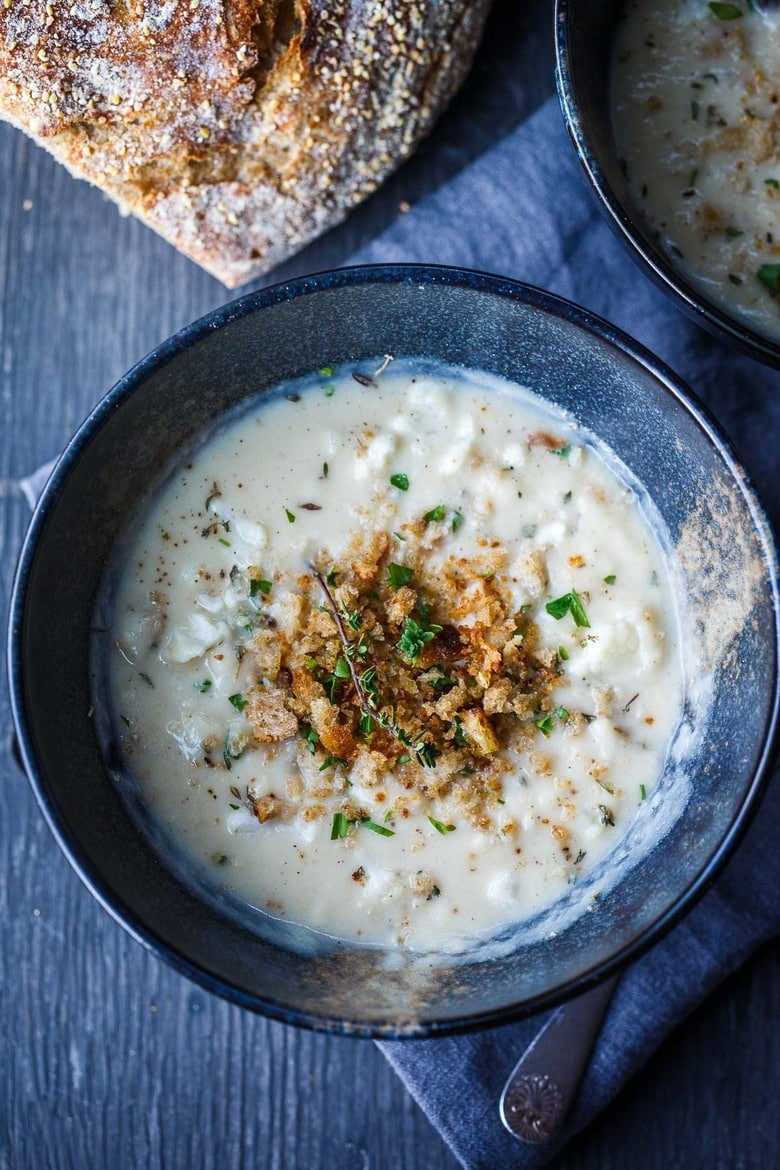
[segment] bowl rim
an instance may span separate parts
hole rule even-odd
[[[585,123],[577,96],[571,57],[571,26],[578,0],[555,0],[555,73],[557,90],[562,113],[568,132],[592,193],[605,219],[639,267],[690,317],[701,326],[754,359],[772,367],[780,368],[780,342],[773,342],[723,310],[674,267],[661,250],[641,237],[637,225],[608,180],[599,162]]]
[[[666,365],[621,330],[580,306],[537,287],[500,276],[467,269],[433,265],[387,264],[358,266],[320,272],[250,292],[207,313],[154,348],[121,377],[88,414],[62,452],[38,500],[24,538],[13,583],[9,612],[7,663],[13,724],[21,761],[42,814],[73,870],[108,914],[139,943],[195,983],[225,999],[279,1021],[326,1033],[377,1039],[429,1038],[462,1033],[516,1021],[556,1006],[602,982],[644,954],[680,920],[710,888],[743,837],[767,787],[780,735],[780,602],[777,547],[773,532],[749,477],[733,447],[705,405]],[[713,854],[655,922],[606,959],[577,976],[532,997],[504,1007],[445,1020],[417,1019],[412,1022],[385,1023],[314,1014],[256,995],[211,974],[180,953],[151,926],[141,920],[103,880],[92,861],[71,836],[36,758],[34,737],[25,704],[23,639],[27,593],[40,539],[74,466],[105,424],[140,384],[192,345],[235,320],[290,300],[338,287],[376,284],[446,285],[512,299],[593,334],[608,346],[617,348],[652,375],[683,410],[694,419],[717,450],[747,503],[762,550],[773,597],[774,655],[771,702],[760,757],[731,822]]]

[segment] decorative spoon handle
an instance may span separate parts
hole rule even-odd
[[[519,1140],[536,1144],[550,1141],[558,1135],[571,1110],[617,981],[615,977],[586,992],[557,1011],[525,1051],[507,1080],[499,1102],[499,1112],[504,1126]]]

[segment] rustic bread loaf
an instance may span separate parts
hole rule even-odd
[[[454,91],[469,66],[490,0],[48,0],[0,0],[0,115],[33,136],[75,174],[91,181],[232,288],[268,270],[340,219],[410,153]]]

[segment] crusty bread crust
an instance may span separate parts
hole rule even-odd
[[[0,0],[0,115],[31,135],[74,173],[93,182],[231,288],[268,271],[345,215],[401,162],[430,127],[469,68],[490,0],[48,0]]]

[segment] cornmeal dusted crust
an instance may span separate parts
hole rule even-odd
[[[425,134],[468,70],[490,0],[48,0],[0,0],[0,115],[31,135],[76,175],[90,180],[231,288],[264,273],[345,216],[350,207],[369,195]]]

